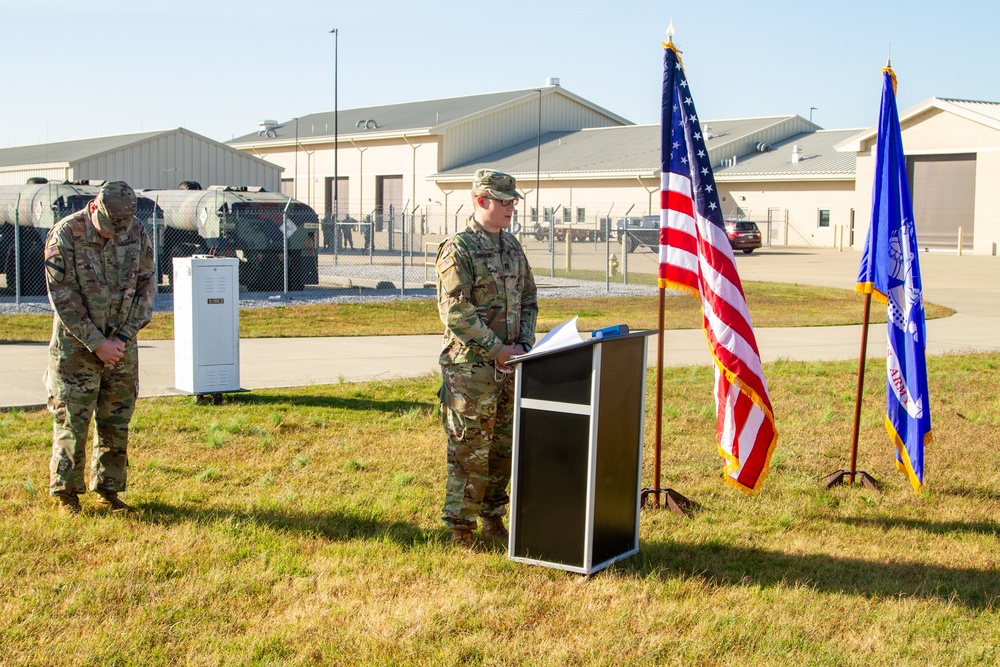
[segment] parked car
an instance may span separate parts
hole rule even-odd
[[[742,250],[743,253],[749,254],[762,246],[762,238],[760,230],[755,222],[750,220],[724,220],[727,237],[733,250]]]
[[[620,219],[616,223],[616,229],[619,242],[625,237],[624,243],[627,252],[631,253],[640,247],[646,247],[657,252],[660,241],[660,215],[647,215]],[[746,254],[750,254],[756,249],[762,247],[762,236],[760,230],[755,222],[750,220],[724,220],[727,237],[733,250],[741,250]]]

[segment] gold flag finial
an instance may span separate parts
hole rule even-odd
[[[887,64],[882,70],[883,73],[888,73],[892,81],[893,89],[893,94],[895,95],[897,91],[897,79],[895,74],[891,67],[891,44],[889,48],[889,53],[887,57]]]
[[[671,18],[671,20],[666,31],[667,41],[665,42],[661,42],[662,48],[674,51],[680,61],[681,50],[676,47],[673,42],[673,35],[675,34],[675,30]]]

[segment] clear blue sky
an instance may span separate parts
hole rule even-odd
[[[421,2],[393,0],[0,0],[0,62],[3,84],[0,100],[0,148],[183,126],[220,142],[256,130],[259,119],[288,119],[334,108],[334,37],[328,30],[339,28],[338,105],[339,109],[537,87],[548,77],[560,77],[563,87],[636,123],[658,123],[663,34],[672,18],[700,117],[707,120],[764,115],[800,114],[829,129],[872,126],[877,120],[882,68],[889,50],[899,80],[899,111],[935,96],[1000,102],[1000,4],[986,0],[801,2],[604,0],[509,0],[478,5],[474,0]]]

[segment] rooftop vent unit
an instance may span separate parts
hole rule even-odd
[[[263,120],[259,122],[259,128],[257,136],[273,137],[277,137],[276,130],[281,126],[276,120]]]
[[[793,145],[792,154],[792,163],[797,163],[801,160],[802,156],[802,150],[799,145],[795,144],[797,145]]]
[[[546,86],[560,86],[560,79],[557,77],[546,77]]]
[[[356,126],[357,128],[370,129],[378,129],[377,122],[373,119],[362,119],[357,121]]]
[[[759,152],[767,152],[772,150],[772,146],[767,142],[761,141],[756,144],[756,150]]]

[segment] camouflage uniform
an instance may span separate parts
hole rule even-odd
[[[47,234],[45,256],[47,288],[54,313],[49,366],[45,375],[49,409],[54,416],[52,457],[50,464],[50,494],[59,495],[86,493],[84,478],[86,444],[91,416],[96,414],[96,440],[91,463],[90,490],[120,492],[126,489],[128,424],[133,413],[138,389],[138,357],[135,334],[151,320],[155,292],[153,251],[150,238],[140,224],[130,217],[109,217],[104,202],[116,198],[119,205],[135,194],[126,184],[115,182],[106,184],[97,198],[99,225],[113,237],[105,240],[93,226],[89,207],[58,222]],[[119,363],[105,365],[94,352],[112,336],[125,341],[125,354]]]
[[[537,315],[536,285],[526,257],[515,236],[501,230],[497,242],[474,220],[465,230],[450,237],[439,246],[436,264],[439,315],[446,326],[440,362],[442,366],[442,419],[448,440],[448,478],[442,519],[453,528],[474,528],[478,517],[503,517],[509,500],[507,488],[510,479],[513,429],[514,375],[496,369],[494,361],[506,345],[521,343],[527,350],[533,342]]]

